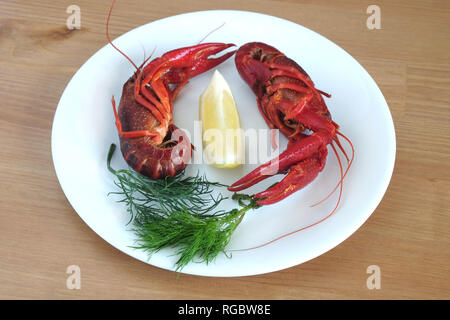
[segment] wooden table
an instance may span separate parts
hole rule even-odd
[[[76,299],[80,298],[169,299],[309,299],[450,298],[450,209],[450,1],[375,1],[381,10],[381,29],[368,30],[366,8],[374,2],[354,0],[338,1],[252,0],[240,1],[192,0],[187,2],[138,0],[117,2],[110,31],[114,38],[133,28],[151,21],[189,11],[216,9],[237,9],[261,12],[291,20],[318,32],[344,48],[360,62],[374,78],[386,97],[394,119],[397,137],[397,156],[393,177],[384,199],[369,220],[352,236],[336,248],[309,262],[278,272],[251,277],[231,278],[212,278],[175,274],[132,259],[105,242],[83,222],[69,204],[58,183],[52,163],[50,143],[52,120],[61,94],[73,74],[89,57],[105,44],[105,20],[110,1],[75,0],[65,1],[0,1],[0,118],[1,126],[0,189],[0,298],[37,298]],[[80,290],[66,289],[66,267],[77,264],[81,268],[82,286]],[[66,26],[66,7],[76,3],[81,9],[81,30],[68,30]],[[368,290],[366,268],[375,264],[381,269],[381,289]]]

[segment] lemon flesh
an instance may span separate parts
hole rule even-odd
[[[243,163],[243,151],[242,131],[241,129],[239,115],[231,89],[222,75],[216,70],[209,84],[200,97],[199,107],[199,115],[202,122],[204,157],[207,163],[219,168],[233,168]]]

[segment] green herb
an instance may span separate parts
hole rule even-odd
[[[181,173],[175,176],[157,180],[150,179],[132,170],[114,170],[110,163],[116,147],[113,143],[108,153],[107,164],[109,171],[115,175],[117,179],[115,183],[121,190],[110,194],[116,194],[122,197],[119,201],[125,203],[130,219],[133,224],[132,229],[137,236],[137,248],[145,250],[151,254],[167,247],[177,247],[176,253],[179,257],[176,263],[176,271],[180,270],[190,262],[195,260],[208,263],[212,261],[222,252],[226,255],[225,248],[229,242],[234,231],[241,221],[248,210],[255,209],[259,207],[254,198],[248,195],[235,193],[231,198],[237,200],[241,208],[228,211],[216,210],[217,206],[226,198],[221,195],[213,196],[214,187],[225,187],[227,186],[216,182],[209,182],[205,176],[186,177]]]

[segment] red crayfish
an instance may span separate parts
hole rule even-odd
[[[352,162],[348,157],[339,140],[338,135],[347,140],[354,151],[350,140],[338,131],[339,127],[333,120],[322,96],[331,96],[317,89],[308,75],[297,63],[273,47],[263,43],[253,42],[242,46],[236,51],[235,61],[238,72],[257,96],[257,105],[269,128],[278,129],[289,138],[288,148],[280,154],[276,162],[272,161],[262,165],[239,180],[229,187],[229,191],[239,191],[247,188],[274,174],[288,173],[281,181],[266,190],[254,195],[259,205],[266,205],[275,203],[304,187],[316,178],[323,169],[325,165],[327,154],[327,145],[331,146],[338,159],[341,172],[340,182],[327,198],[336,190],[340,183],[341,189],[337,206],[342,192],[342,182]],[[333,143],[337,145],[346,158],[349,165],[344,175],[339,155]],[[270,170],[276,164],[276,171]]]
[[[177,127],[173,124],[173,102],[181,89],[192,78],[218,65],[233,55],[234,50],[216,58],[208,58],[234,45],[221,43],[207,43],[176,49],[168,52],[149,62],[147,58],[139,67],[112,43],[109,36],[108,27],[112,5],[108,17],[106,31],[108,42],[119,52],[129,60],[136,70],[131,78],[124,84],[120,103],[117,112],[113,96],[112,101],[116,124],[120,139],[120,148],[126,162],[137,172],[154,179],[173,176],[184,169],[192,153],[191,145],[186,136],[179,132],[174,136]]]
[[[263,43],[254,42],[243,45],[236,51],[228,52],[217,58],[209,58],[235,45],[222,43],[205,43],[170,51],[149,62],[147,58],[139,67],[110,41],[108,27],[112,6],[108,15],[106,31],[108,42],[132,64],[136,70],[131,78],[124,84],[120,104],[117,112],[113,96],[112,101],[116,124],[120,139],[120,147],[125,160],[134,170],[154,179],[173,176],[185,168],[192,151],[190,143],[185,135],[174,137],[177,128],[173,123],[173,102],[181,89],[193,77],[207,71],[223,62],[236,52],[235,61],[238,72],[256,95],[258,108],[270,129],[278,129],[289,138],[288,148],[275,160],[262,165],[239,180],[229,187],[229,191],[241,191],[275,174],[287,174],[281,181],[268,189],[253,195],[259,205],[266,205],[276,203],[304,187],[316,178],[325,166],[329,144],[337,156],[342,178],[327,198],[341,186],[337,208],[342,192],[342,182],[353,161],[354,150],[350,140],[338,131],[339,127],[333,120],[322,96],[331,97],[327,93],[316,89],[308,74],[295,62],[273,47]],[[338,134],[350,144],[353,154],[350,161],[338,138]],[[349,164],[344,174],[339,156],[333,141],[343,153]]]

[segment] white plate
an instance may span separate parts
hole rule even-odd
[[[224,26],[210,35],[206,41],[234,43],[238,46],[248,42],[259,41],[268,43],[298,62],[309,74],[318,88],[332,94],[332,99],[325,99],[333,118],[341,127],[341,131],[351,139],[356,149],[355,161],[345,181],[341,204],[335,214],[322,223],[259,249],[234,253],[231,259],[221,255],[212,264],[192,263],[183,269],[184,273],[211,276],[239,276],[260,274],[279,270],[299,264],[319,256],[345,240],[363,224],[380,202],[387,188],[393,171],[395,156],[395,135],[393,123],[387,103],[375,82],[359,63],[341,48],[313,31],[286,20],[262,14],[239,11],[205,11],[184,14],[155,21],[135,29],[113,41],[138,64],[144,59],[143,47],[149,54],[156,46],[155,57],[173,49],[198,43],[206,33],[225,22]],[[105,45],[81,67],[68,84],[61,98],[55,114],[52,132],[52,155],[57,176],[67,198],[80,217],[101,237],[115,247],[135,258],[161,268],[173,270],[176,259],[173,250],[168,249],[155,254],[149,259],[145,252],[130,248],[134,243],[134,235],[126,225],[129,218],[123,206],[106,195],[115,188],[112,175],[106,170],[106,155],[110,144],[118,142],[110,100],[113,94],[119,101],[123,83],[133,74],[133,66],[109,45]],[[229,249],[248,248],[268,241],[278,236],[315,222],[326,216],[335,205],[337,194],[321,205],[311,208],[309,205],[322,198],[334,187],[339,177],[336,158],[330,153],[324,171],[309,186],[277,204],[248,213],[236,231],[229,245]],[[257,109],[254,95],[239,76],[232,58],[218,67],[231,86],[238,105],[243,128],[267,128]],[[198,97],[209,81],[213,70],[193,79],[181,92],[174,106],[175,122],[179,127],[192,130],[194,120],[198,120]],[[247,165],[239,169],[229,170],[190,164],[190,171],[205,170],[210,180],[232,183],[256,166]],[[113,167],[125,169],[126,165],[118,151],[113,159]],[[262,190],[270,183],[265,182],[247,192]],[[286,140],[281,137],[283,146]]]

